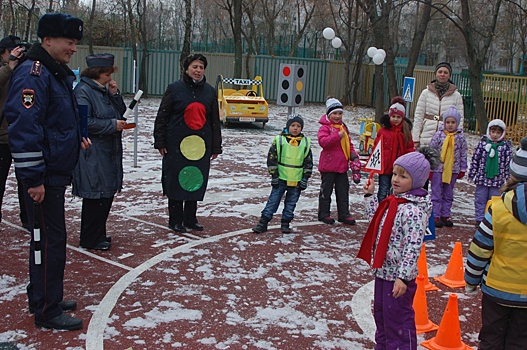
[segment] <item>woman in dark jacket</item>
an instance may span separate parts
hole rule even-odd
[[[80,246],[89,249],[106,250],[111,247],[111,238],[106,235],[106,223],[112,204],[114,195],[121,191],[123,177],[122,154],[122,130],[126,127],[126,122],[123,117],[126,107],[115,82],[111,76],[117,69],[114,65],[114,56],[110,54],[97,54],[86,56],[87,67],[81,73],[81,80],[74,90],[79,105],[88,105],[88,134],[92,142],[92,147],[82,151],[74,173],[73,186],[73,194],[83,198],[80,238]]]
[[[217,95],[213,87],[207,83],[204,74],[207,64],[206,58],[200,54],[194,54],[187,57],[183,63],[184,73],[182,79],[169,85],[162,99],[154,125],[154,146],[163,157],[162,168],[162,179],[163,193],[168,197],[169,227],[177,232],[187,232],[187,229],[202,231],[203,227],[198,222],[196,217],[197,207],[197,201],[203,200],[207,186],[211,159],[215,159],[217,155],[222,153],[222,144]]]

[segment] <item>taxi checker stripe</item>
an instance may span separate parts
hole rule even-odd
[[[231,84],[236,85],[261,85],[263,81],[259,80],[240,79],[228,78],[224,78],[223,77],[222,82]]]
[[[35,158],[44,156],[42,151],[39,152],[28,152],[16,153],[12,153],[12,157],[16,159],[21,158]]]
[[[15,168],[25,168],[34,166],[45,163],[44,162],[44,160],[40,160],[36,161],[18,162],[16,162],[16,160],[14,164]]]

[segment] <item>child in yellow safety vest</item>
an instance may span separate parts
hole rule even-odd
[[[307,181],[311,177],[313,165],[313,160],[310,139],[302,134],[302,130],[304,126],[304,121],[301,115],[297,114],[289,115],[285,128],[281,133],[275,137],[268,153],[267,164],[271,179],[272,189],[265,207],[261,213],[261,217],[258,224],[252,230],[254,233],[261,233],[267,231],[267,227],[268,223],[276,212],[282,199],[285,193],[284,207],[281,220],[281,229],[282,233],[291,233],[290,223],[294,216],[294,211],[302,190],[307,189]]]
[[[510,164],[510,177],[501,190],[501,196],[492,197],[488,209],[475,234],[470,247],[465,268],[466,294],[477,294],[477,286],[481,285],[482,297],[482,325],[479,336],[479,349],[525,349],[527,342],[527,205],[527,136],[521,140],[521,148],[514,152]]]

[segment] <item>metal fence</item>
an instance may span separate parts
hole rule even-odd
[[[309,103],[324,103],[328,95],[340,98],[345,94],[344,61],[264,56],[244,56],[242,74],[244,78],[253,78],[258,75],[262,77],[265,97],[270,101],[275,101],[277,95],[280,63],[302,64],[307,66],[304,100]],[[527,135],[527,77],[485,74],[482,77],[483,95],[488,119],[502,119],[508,127],[508,138],[516,142]],[[179,61],[180,51],[148,50],[146,66],[147,72],[146,92],[151,96],[161,96],[169,84],[179,78]],[[115,64],[120,70],[113,76],[122,92],[130,94],[135,91],[133,83],[133,57],[131,48],[106,47],[96,46],[93,52],[100,53],[108,52],[116,56]],[[465,117],[465,130],[473,132],[477,131],[477,126],[472,95],[467,72],[453,72],[452,79],[463,96]],[[234,55],[225,53],[207,53],[208,65],[206,72],[208,82],[213,84],[219,74],[225,77],[233,77],[234,69]],[[361,70],[357,104],[371,106],[374,100],[374,90],[373,86],[375,70],[373,64],[364,64]],[[417,99],[428,83],[434,79],[434,71],[429,69],[414,69],[415,84],[414,101],[411,106],[410,116],[413,116]],[[69,64],[73,68],[86,68],[85,57],[88,53],[88,47],[81,45]],[[396,66],[396,77],[398,86],[402,88],[404,77],[405,66]],[[391,97],[385,88],[384,97],[384,105],[388,108]],[[139,58],[136,66],[140,67],[142,56],[142,50],[138,49]],[[386,74],[383,74],[386,87],[387,81]]]

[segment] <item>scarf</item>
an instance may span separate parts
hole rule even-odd
[[[484,148],[487,149],[488,147],[488,154],[485,167],[485,172],[486,178],[490,179],[498,175],[499,175],[499,158],[497,155],[497,148],[505,143],[501,142],[495,143],[487,139],[487,146]]]
[[[301,136],[295,137],[287,135],[286,138],[291,146],[298,146],[300,141],[301,141],[302,137]]]
[[[331,126],[337,129],[342,130],[345,132],[345,136],[341,139],[341,146],[347,161],[351,160],[350,159],[351,153],[351,147],[350,143],[349,134],[346,127],[342,124],[331,124]]]
[[[442,175],[442,183],[449,183],[451,182],[453,166],[454,162],[454,147],[455,135],[457,131],[452,132],[448,132],[446,129],[442,131],[447,135],[443,143],[441,153],[441,160],[444,164],[444,167]]]
[[[448,90],[450,86],[450,82],[449,82],[442,84],[436,81],[435,80],[434,85],[438,94],[441,99]]]
[[[357,257],[362,259],[375,268],[381,268],[383,264],[386,254],[395,218],[399,204],[410,202],[409,200],[391,195],[382,200],[376,211],[365,235],[363,240]],[[383,215],[387,211],[386,219],[383,224],[375,252],[374,260],[372,265],[371,264],[372,251],[374,246]]]
[[[391,174],[393,170],[393,164],[398,157],[407,153],[407,145],[402,128],[403,128],[403,121],[399,125],[395,125],[390,122],[391,126],[390,130],[394,133],[391,139],[391,151],[389,164],[384,164],[385,174]]]

